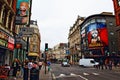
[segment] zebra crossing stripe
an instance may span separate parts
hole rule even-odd
[[[58,76],[62,77],[66,75],[65,74],[61,74]]]
[[[72,76],[76,76],[77,75],[73,73],[69,74]]]
[[[91,73],[94,75],[100,75],[97,73]],[[85,73],[82,74],[85,75],[89,75],[91,74]]]
[[[90,75],[87,73],[83,73],[83,75]]]
[[[97,73],[91,73],[94,75],[100,75]]]

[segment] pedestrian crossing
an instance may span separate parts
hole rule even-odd
[[[58,76],[56,76],[56,78],[65,77],[75,77],[83,75],[81,76],[87,76],[92,75],[97,76],[101,74],[93,72],[91,73],[84,72],[80,74],[71,73],[69,74],[61,74]]]

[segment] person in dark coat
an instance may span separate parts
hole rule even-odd
[[[17,72],[19,69],[19,67],[20,69],[19,64],[17,57],[16,60],[15,58],[12,64],[13,72],[13,77],[16,77]]]
[[[35,63],[34,61],[33,66],[30,71],[30,80],[39,80],[39,67],[36,61]]]
[[[25,60],[23,64],[24,75],[23,76],[23,80],[28,80],[29,69],[28,68],[28,60]]]

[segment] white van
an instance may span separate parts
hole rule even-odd
[[[86,67],[94,67],[94,66],[99,64],[99,63],[94,61],[94,59],[89,58],[91,59],[85,58],[83,58],[79,60],[79,66]]]

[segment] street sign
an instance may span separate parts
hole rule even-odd
[[[66,54],[70,54],[70,51],[68,50],[66,50]]]
[[[24,27],[20,28],[20,31],[18,35],[24,37],[31,37],[32,36],[34,32],[34,28],[27,27]]]

